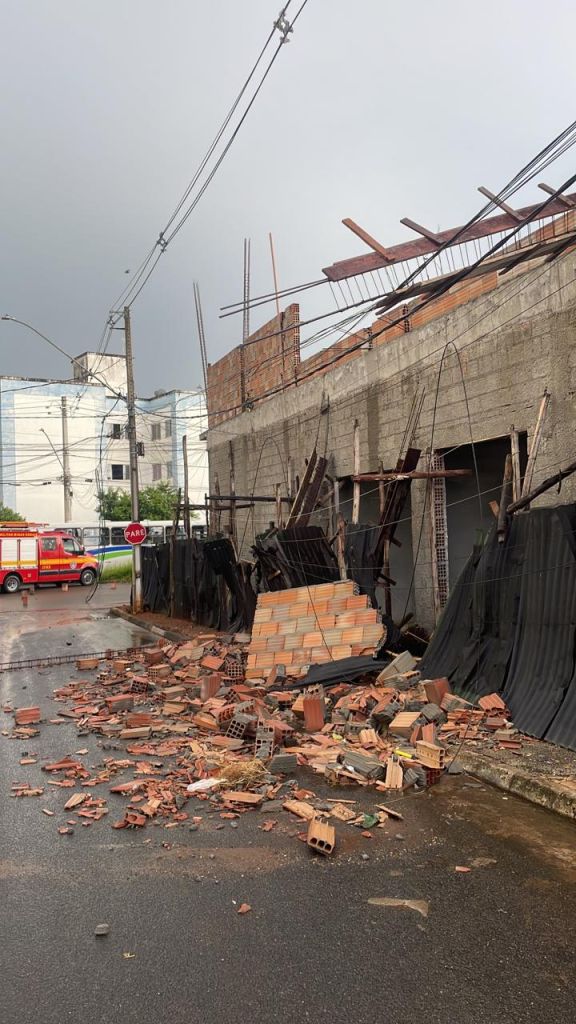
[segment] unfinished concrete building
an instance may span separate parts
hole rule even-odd
[[[471,227],[436,234],[407,221],[420,238],[388,250],[348,221],[373,251],[324,270],[329,282],[355,280],[375,308],[373,323],[306,359],[300,357],[300,308],[293,304],[214,365],[208,371],[208,441],[212,529],[232,534],[241,556],[248,557],[253,538],[287,516],[314,447],[327,461],[327,475],[312,519],[323,526],[331,542],[338,533],[339,516],[364,528],[368,545],[379,536],[391,489],[398,486],[398,469],[412,471],[385,561],[386,588],[396,622],[411,612],[420,624],[433,627],[473,547],[493,527],[500,500],[506,455],[512,452],[514,497],[528,481],[535,484],[574,459],[576,372],[576,217],[572,208],[576,197],[553,195],[544,203],[484,218]],[[560,495],[552,490],[537,500],[543,504],[575,500],[573,477],[565,481]],[[445,261],[417,269],[442,251]],[[409,450],[420,452],[419,463],[405,461]],[[394,268],[409,280],[398,288]],[[216,493],[239,498],[214,501]],[[276,501],[249,501],[254,495]]]

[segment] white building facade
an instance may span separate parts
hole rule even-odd
[[[129,492],[129,449],[127,435],[125,356],[85,352],[74,360],[72,381],[42,380],[20,377],[0,377],[0,501],[32,522],[65,523],[65,468],[69,476],[70,523],[96,521],[98,490],[113,487]],[[207,446],[200,438],[207,426],[204,393],[200,389],[157,392],[152,398],[136,398],[138,441],[143,451],[139,458],[140,488],[163,481],[184,492],[184,444],[186,440],[190,504],[203,504],[208,485]],[[203,513],[197,512],[198,522],[204,522]]]

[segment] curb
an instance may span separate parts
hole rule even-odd
[[[152,624],[141,621],[138,617],[127,612],[123,609],[119,607],[110,607],[109,614],[123,619],[128,622],[156,635],[174,642],[184,641],[187,639],[184,635],[174,631],[166,630]]]
[[[523,771],[496,764],[480,755],[461,751],[457,759],[458,764],[462,766],[463,770],[481,780],[571,820],[576,820],[576,790],[566,788],[561,781],[545,780]]]

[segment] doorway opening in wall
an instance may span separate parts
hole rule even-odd
[[[490,506],[491,501],[499,504],[506,456],[511,452],[511,438],[507,435],[475,443],[474,447],[477,461],[480,490],[479,500],[472,448],[470,444],[442,453],[445,469],[471,469],[471,475],[463,478],[448,478],[445,482],[449,588],[452,590],[469,557],[481,531],[484,539],[496,523],[495,515]],[[519,432],[520,470],[523,477],[527,460],[527,432]]]
[[[390,578],[394,582],[390,585],[392,617],[397,624],[403,616],[414,612],[414,593],[410,586],[413,566],[412,531],[411,521],[412,517],[410,493],[404,505],[394,536],[400,545],[392,544],[390,548],[389,566]],[[360,528],[365,527],[365,536],[364,551],[370,550],[377,541],[380,513],[380,498],[378,484],[373,482],[361,483],[359,522]],[[340,479],[340,510],[346,522],[350,524],[352,519],[353,485],[351,477]],[[377,585],[375,594],[378,609],[385,614],[385,588]]]

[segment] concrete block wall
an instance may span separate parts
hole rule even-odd
[[[237,493],[273,494],[278,482],[284,494],[290,472],[300,476],[317,437],[319,451],[330,456],[333,474],[341,478],[353,472],[353,424],[359,420],[361,472],[376,472],[380,459],[388,468],[396,463],[414,395],[421,388],[426,393],[416,439],[418,447],[445,449],[464,444],[507,435],[512,424],[531,438],[545,386],[552,396],[534,479],[536,483],[575,457],[576,415],[576,257],[572,252],[552,262],[501,277],[497,287],[484,292],[480,286],[476,297],[415,328],[344,363],[336,362],[327,372],[314,376],[235,417],[220,430],[217,423],[208,432],[211,486],[217,472],[223,492],[229,478],[228,442],[233,444]],[[431,626],[433,619],[429,532],[423,528],[412,600],[418,621]],[[239,536],[246,555],[253,531],[261,531],[274,516],[274,506],[259,505],[252,514],[238,513]],[[412,486],[413,551],[417,550],[426,484],[415,480]],[[576,500],[575,479],[565,481],[560,500],[554,491],[539,499],[539,503]],[[320,413],[324,397],[329,399],[329,411]]]

